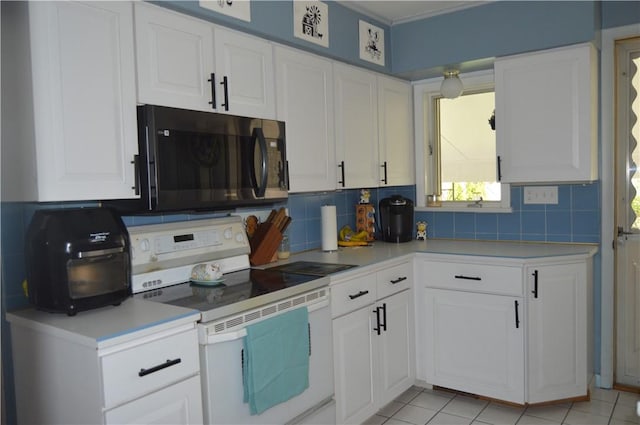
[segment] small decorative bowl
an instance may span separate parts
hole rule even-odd
[[[220,280],[222,276],[222,272],[219,265],[215,263],[202,263],[194,266],[191,272],[191,280],[203,282],[204,281],[215,281]]]

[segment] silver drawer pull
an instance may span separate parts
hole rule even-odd
[[[394,280],[390,280],[391,285],[392,284],[396,284],[405,280],[407,280],[407,277],[399,277],[399,278]]]
[[[462,275],[456,275],[454,276],[457,280],[458,279],[470,280],[481,281],[481,278],[479,277],[468,276]]]
[[[158,371],[169,367],[177,364],[181,363],[181,358],[176,358],[178,359],[170,360],[168,359],[166,362],[147,369],[141,368],[138,374],[141,377],[145,376]]]

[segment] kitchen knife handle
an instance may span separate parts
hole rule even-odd
[[[535,270],[532,274],[532,275],[534,278],[534,287],[533,291],[531,291],[534,296],[534,298],[538,298],[538,270]]]
[[[206,81],[211,82],[211,96],[212,100],[208,102],[211,106],[212,104],[212,109],[217,109],[216,100],[215,77],[215,73],[211,73],[210,75],[210,79]]]

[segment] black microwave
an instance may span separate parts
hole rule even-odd
[[[221,210],[284,201],[288,196],[288,170],[286,156],[285,123],[280,121],[262,119],[149,105],[138,106],[139,154],[136,160],[136,189],[140,195],[140,200],[125,200],[107,201],[103,203],[127,213],[203,210]]]

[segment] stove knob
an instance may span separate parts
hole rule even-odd
[[[243,233],[239,232],[235,235],[236,242],[240,243],[244,242],[244,237]]]
[[[233,232],[231,227],[224,229],[224,238],[228,240],[232,239],[233,235]]]
[[[150,247],[150,243],[148,239],[144,239],[140,241],[140,249],[144,252],[145,252],[149,251]]]

